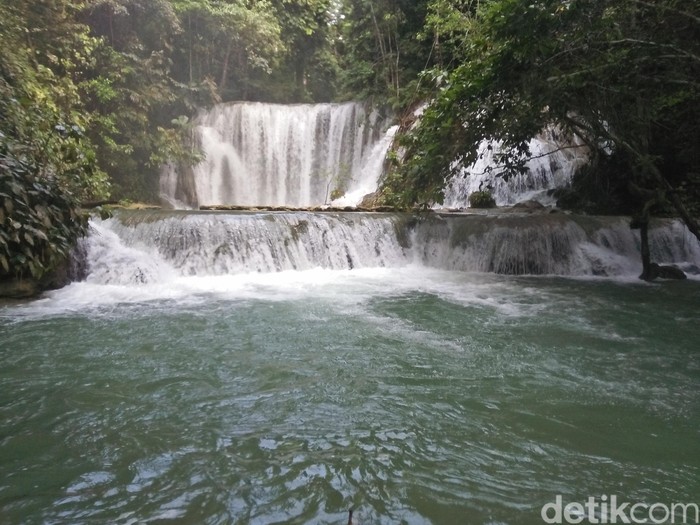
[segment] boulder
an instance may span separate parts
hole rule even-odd
[[[660,265],[656,263],[650,263],[648,269],[648,275],[642,274],[639,278],[649,281],[657,279],[682,280],[687,279],[687,275],[678,267],[670,265]]]
[[[37,296],[40,292],[39,284],[34,279],[10,279],[0,281],[0,298],[9,298],[13,299],[30,298]]]
[[[650,268],[650,272],[652,279],[656,278],[676,280],[683,280],[687,279],[687,275],[679,268],[675,266],[669,265],[660,265],[656,263],[651,263]]]

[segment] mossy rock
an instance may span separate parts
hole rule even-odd
[[[37,296],[40,292],[38,284],[34,279],[9,279],[0,281],[0,298],[10,298],[14,299],[25,298],[31,298]]]
[[[479,208],[483,209],[492,208],[496,207],[496,203],[493,197],[489,192],[485,191],[479,191],[469,194],[469,203],[472,208]]]

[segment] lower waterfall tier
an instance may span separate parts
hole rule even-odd
[[[488,272],[513,275],[605,276],[636,277],[641,271],[639,233],[629,229],[628,219],[618,217],[589,217],[558,214],[528,215],[431,215],[421,219],[401,214],[330,213],[228,213],[143,211],[139,212],[121,212],[114,218],[93,223],[92,233],[82,244],[86,279],[92,283],[125,285],[162,282],[181,276],[206,276],[263,273],[320,268],[335,270],[350,270],[360,268],[396,268],[410,265],[465,272]],[[700,266],[700,244],[679,221],[659,220],[649,234],[654,262],[676,264],[690,273],[697,273]]]

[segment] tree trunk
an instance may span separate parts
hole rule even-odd
[[[667,192],[667,197],[678,213],[690,231],[697,239],[700,243],[700,225],[696,219],[691,216],[678,195],[667,180],[659,173],[658,175]]]
[[[229,65],[231,53],[233,45],[233,39],[230,39],[228,43],[223,65],[221,79],[219,85],[219,91],[222,96],[227,84]]]
[[[189,75],[189,84],[192,85],[193,83],[193,58],[192,39],[191,14],[192,13],[188,12],[188,43],[189,51],[188,49]]]
[[[114,36],[113,20],[113,16],[114,12],[112,7],[108,7],[108,17],[110,36],[110,43],[112,47],[115,47]]]
[[[299,102],[305,102],[305,95],[306,91],[305,86],[305,79],[306,71],[305,62],[303,58],[298,58],[295,65],[296,95]]]
[[[700,225],[696,219],[689,212],[678,195],[677,191],[668,181],[657,167],[652,164],[649,168],[651,173],[665,193],[666,200],[670,202],[676,210],[683,221],[689,230],[696,238],[700,243]]]
[[[646,281],[650,281],[655,278],[652,274],[651,268],[650,253],[648,237],[649,219],[643,218],[639,224],[640,228],[641,244],[641,252],[643,271],[639,278]]]
[[[373,25],[374,25],[376,41],[379,49],[382,67],[388,67],[389,71],[384,72],[389,74],[389,78],[385,79],[393,91],[393,76],[391,70],[393,66],[392,64],[387,62],[388,55],[382,33],[381,32],[372,3],[369,3],[370,8]]]

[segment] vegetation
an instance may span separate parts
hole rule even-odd
[[[77,238],[85,232],[86,222],[78,210],[77,198],[103,197],[108,190],[107,176],[97,166],[95,151],[84,135],[84,127],[89,121],[75,109],[81,104],[77,85],[64,72],[85,66],[85,56],[75,49],[78,41],[83,46],[91,46],[91,38],[59,15],[50,25],[36,26],[36,32],[28,32],[23,21],[35,16],[42,6],[30,10],[28,4],[3,8],[0,18],[0,46],[3,50],[0,60],[0,281],[25,278],[40,279],[55,268],[68,253]],[[45,38],[46,54],[41,57],[29,43],[35,43]],[[54,34],[60,28],[66,29],[65,41]],[[55,71],[39,60],[44,59],[55,66]],[[57,54],[61,49],[70,49],[71,53]]]
[[[670,206],[682,217],[696,236],[700,237],[700,231],[688,208],[698,202],[697,175],[700,171],[700,121],[698,113],[700,106],[700,13],[697,2],[626,0],[545,0],[526,2],[515,0],[495,0],[484,2],[448,2],[432,1],[429,25],[442,37],[451,59],[447,66],[440,65],[425,73],[433,82],[432,100],[417,127],[402,138],[407,160],[387,181],[385,192],[401,204],[441,202],[444,184],[461,166],[475,162],[483,139],[500,140],[505,147],[500,159],[505,175],[519,171],[528,155],[527,141],[546,126],[555,125],[564,131],[583,137],[594,153],[594,166],[616,166],[617,170],[604,169],[602,185],[615,188],[639,211],[651,203]]]
[[[470,194],[468,199],[469,203],[472,208],[492,208],[496,207],[496,203],[492,195],[487,191],[478,191]]]
[[[76,240],[85,233],[87,226],[86,218],[79,212],[76,201],[70,193],[63,189],[55,176],[42,176],[43,167],[24,159],[20,148],[11,148],[5,140],[0,145],[0,230],[0,280],[28,277],[39,280],[64,261]]]
[[[433,63],[432,42],[421,34],[427,15],[429,2],[425,0],[350,0],[343,3],[343,21],[338,46],[344,73],[341,78],[342,93],[346,98],[361,99],[375,99],[400,111],[421,97],[418,80],[421,71]]]
[[[37,280],[55,268],[86,228],[79,204],[110,199],[157,200],[159,168],[166,161],[193,163],[200,157],[183,140],[191,131],[190,119],[198,109],[222,100],[255,99],[285,102],[332,100],[339,88],[339,59],[335,48],[341,31],[340,7],[327,0],[1,0],[0,9],[0,171],[0,282],[29,276]]]

